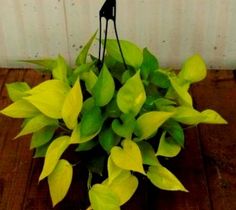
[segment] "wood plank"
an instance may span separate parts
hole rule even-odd
[[[170,171],[174,173],[183,184],[189,191],[189,193],[164,191],[158,189],[151,185],[150,186],[149,195],[148,193],[150,207],[147,209],[158,210],[184,210],[182,209],[191,210],[211,210],[211,204],[209,198],[205,173],[203,162],[201,155],[201,149],[199,143],[198,132],[196,128],[192,128],[185,131],[185,137],[186,141],[185,148],[177,157],[168,160],[165,165]]]
[[[22,205],[24,200],[24,196],[25,192],[32,161],[32,155],[29,149],[29,136],[23,137],[19,140],[13,141],[12,140],[19,130],[21,122],[20,120],[11,119],[1,115],[0,120],[0,125],[1,129],[4,133],[3,136],[1,132],[0,140],[1,144],[0,163],[1,168],[0,175],[0,209],[8,210],[13,209],[22,209]],[[22,81],[24,76],[26,76],[26,81],[30,81],[30,84],[34,84],[41,80],[42,76],[37,73],[32,74],[25,70],[10,70],[6,82]],[[2,94],[1,105],[1,109],[10,103],[9,99],[7,97],[6,89],[4,87]]]
[[[236,123],[236,111],[235,107],[236,103],[236,82],[232,71],[210,71],[206,81],[195,85],[193,90],[197,108],[201,110],[208,108],[212,108],[218,112],[228,121],[229,125],[200,125],[199,130],[201,142],[203,149],[203,154],[209,186],[210,197],[212,201],[214,210],[221,210],[223,209],[232,210],[236,209],[236,166],[236,131],[235,127]]]

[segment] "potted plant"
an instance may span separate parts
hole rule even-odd
[[[45,81],[34,87],[29,87],[28,83],[20,82],[7,84],[8,94],[13,103],[1,110],[2,114],[15,118],[23,118],[22,130],[15,138],[32,133],[31,148],[35,150],[35,157],[44,157],[44,165],[39,180],[47,179],[53,206],[60,202],[66,195],[71,184],[73,173],[73,165],[67,160],[62,158],[63,153],[68,150],[69,146],[73,153],[84,154],[96,163],[91,167],[91,161],[84,160],[89,172],[88,181],[88,192],[91,205],[88,209],[101,210],[111,210],[118,209],[132,197],[138,186],[137,173],[146,176],[157,188],[174,191],[178,190],[187,192],[187,190],[175,176],[165,167],[161,163],[161,157],[171,158],[176,156],[184,146],[184,133],[183,128],[187,126],[194,126],[200,123],[221,124],[227,123],[219,114],[212,110],[208,109],[200,112],[193,108],[193,104],[189,89],[190,85],[205,78],[207,73],[205,63],[199,55],[194,55],[185,61],[180,72],[176,73],[170,69],[164,69],[160,67],[157,58],[146,48],[142,50],[133,43],[126,41],[121,41],[121,45],[128,68],[124,68],[116,40],[107,40],[106,57],[100,72],[96,66],[97,58],[93,56],[88,57],[89,50],[96,36],[96,32],[81,51],[76,60],[75,66],[69,66],[60,54],[56,59],[35,60],[27,61],[44,67],[40,71],[46,71],[51,75],[51,79]],[[103,178],[102,183],[94,183],[93,174],[99,173]]]

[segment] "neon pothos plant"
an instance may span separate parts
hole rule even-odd
[[[178,74],[169,69],[164,69],[160,67],[157,59],[146,48],[142,50],[135,45],[127,41],[120,41],[128,69],[123,68],[122,59],[116,41],[111,39],[107,41],[107,47],[105,61],[100,73],[96,66],[97,59],[92,56],[87,60],[89,49],[96,35],[95,33],[77,57],[75,67],[69,67],[63,57],[59,56],[55,59],[39,60],[28,61],[39,65],[52,75],[52,79],[45,81],[34,87],[30,87],[27,83],[19,82],[7,84],[8,94],[13,103],[0,112],[10,117],[24,119],[21,132],[15,138],[33,133],[30,148],[35,150],[35,157],[45,157],[43,169],[39,178],[40,181],[47,178],[53,205],[54,206],[62,200],[67,193],[72,181],[73,169],[72,163],[61,158],[70,145],[78,145],[75,152],[87,154],[90,159],[86,164],[89,172],[88,185],[88,192],[91,205],[88,209],[101,210],[113,210],[118,209],[132,197],[138,187],[138,180],[136,176],[139,173],[148,178],[157,188],[173,191],[178,190],[187,192],[186,188],[180,182],[170,171],[161,164],[160,157],[172,158],[178,154],[184,146],[184,126],[194,126],[200,123],[225,124],[226,122],[219,114],[210,109],[205,110],[200,112],[193,108],[192,99],[188,91],[191,84],[204,79],[206,75],[206,67],[200,55],[195,55],[186,60]],[[95,172],[104,177],[104,182],[93,184],[92,176]],[[96,150],[100,150],[99,157],[94,154]],[[105,163],[106,169],[102,168]]]

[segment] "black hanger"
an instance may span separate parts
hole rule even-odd
[[[97,66],[100,71],[102,67],[104,62],[106,45],[107,39],[108,28],[108,24],[109,20],[113,21],[114,25],[115,33],[117,41],[122,58],[125,68],[126,70],[127,68],[127,67],[123,54],[120,43],[117,30],[116,23],[116,0],[106,0],[99,12],[99,57]],[[106,19],[105,36],[103,48],[103,52],[102,59],[101,58],[101,53],[102,35],[102,18],[104,18]]]

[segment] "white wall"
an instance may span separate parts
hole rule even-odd
[[[137,43],[142,47],[148,46],[158,57],[163,66],[172,66],[177,69],[183,60],[192,54],[197,52],[201,54],[207,62],[209,68],[232,69],[236,69],[236,0],[117,0],[118,8],[118,15],[117,19],[119,34],[122,39],[127,39]],[[59,53],[65,56],[72,62],[83,44],[98,27],[98,12],[104,0],[0,0],[0,66],[19,67],[23,65],[14,61],[17,59],[36,58],[54,56]],[[95,47],[94,52],[98,52]]]

